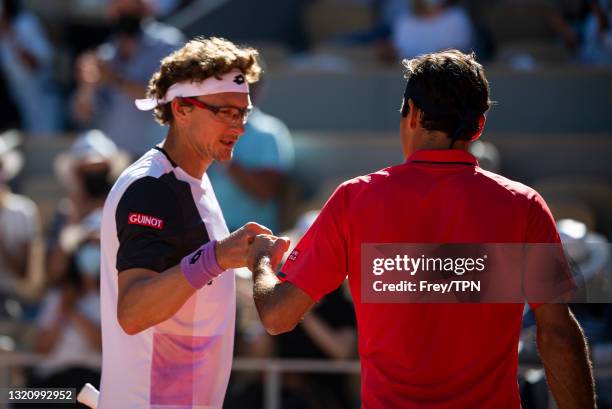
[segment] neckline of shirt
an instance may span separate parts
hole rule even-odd
[[[201,189],[206,190],[206,171],[201,180],[190,175],[185,171],[175,162],[173,160],[165,149],[159,146],[155,146],[154,149],[163,154],[174,170],[184,181],[198,185]]]
[[[406,163],[421,163],[444,164],[458,165],[479,166],[477,159],[470,153],[464,150],[454,149],[441,149],[439,150],[419,150],[410,155],[406,161]]]

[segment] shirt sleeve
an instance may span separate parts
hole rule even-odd
[[[526,248],[524,277],[523,282],[526,295],[531,308],[535,309],[549,301],[566,299],[570,298],[576,287],[576,283],[574,279],[561,242],[554,218],[543,198],[536,192],[530,197],[530,204],[527,221],[525,237]]]
[[[289,256],[278,275],[281,280],[286,280],[306,292],[313,300],[317,301],[322,297],[340,286],[347,275],[347,239],[344,225],[345,219],[345,187],[341,186],[334,193],[325,205],[316,220]]]
[[[182,217],[173,192],[161,181],[152,177],[144,177],[132,183],[124,193],[118,204],[115,216],[119,243],[116,266],[119,272],[133,268],[146,268],[160,273],[168,267],[168,261],[176,257],[176,244],[172,237],[180,237],[177,232]]]

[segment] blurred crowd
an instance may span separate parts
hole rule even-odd
[[[157,66],[161,58],[185,40],[179,29],[163,22],[196,3],[192,0],[82,0],[37,2],[24,0],[2,0],[0,11],[0,89],[6,92],[0,93],[0,129],[18,127],[29,133],[40,136],[95,127],[107,132],[111,139],[134,156],[138,156],[164,133],[143,114],[135,110],[130,100],[142,94],[151,73]],[[290,66],[326,69],[347,69],[369,64],[362,57],[381,65],[425,53],[450,48],[476,52],[481,61],[498,61],[518,69],[532,69],[541,64],[573,63],[599,66],[612,64],[612,2],[607,0],[350,0],[304,0],[302,24],[296,26],[303,44],[284,62]],[[127,117],[148,137],[135,142],[120,125]],[[283,44],[285,39],[280,36],[271,42]]]
[[[179,29],[161,21],[195,2],[182,0],[73,0],[74,20],[64,27],[54,27],[45,16],[35,13],[24,0],[0,0],[0,235],[0,353],[35,352],[47,357],[34,367],[12,373],[16,385],[78,387],[87,381],[98,385],[100,344],[99,279],[99,236],[101,208],[114,181],[130,162],[162,140],[166,132],[149,115],[137,110],[132,101],[143,96],[148,81],[162,58],[180,46],[186,38]],[[307,20],[304,30],[314,33],[307,52],[292,60],[296,66],[337,67],[341,59],[317,58],[321,44],[356,50],[365,45],[378,65],[446,48],[475,51],[484,58],[500,59],[519,69],[528,69],[560,50],[568,62],[595,65],[612,64],[612,0],[506,0],[484,1],[421,0],[322,0],[309,2],[309,17],[338,8],[359,11],[345,20],[361,22],[346,28],[339,23],[330,30],[317,26],[325,19]],[[230,164],[214,164],[209,173],[230,230],[254,220],[276,231],[286,230],[295,243],[316,217],[316,209],[295,220],[284,216],[294,159],[294,149],[290,131],[282,121],[257,108],[265,93],[265,82],[252,89],[255,108]],[[253,306],[249,271],[238,273],[238,307],[236,356],[343,360],[356,358],[356,325],[350,295],[344,286],[318,304],[294,332],[272,339],[263,330]],[[564,241],[573,244],[572,262],[585,279],[609,286],[611,230],[601,230],[600,214],[588,197],[576,197],[571,189],[550,203]],[[26,139],[50,138],[64,131],[78,135],[67,150],[54,159],[55,177],[66,193],[48,218],[42,218],[38,203],[21,194],[19,174],[25,159],[19,149]],[[315,375],[292,374],[283,377],[283,408],[357,408],[358,384],[350,375]],[[612,309],[606,304],[573,306],[590,340],[595,360],[612,364]],[[236,374],[231,381],[227,404],[231,408],[262,401],[262,374]],[[471,149],[486,169],[503,172],[503,160],[493,144],[476,143]],[[534,405],[542,398],[537,376],[522,386],[526,401]],[[522,359],[533,359],[532,322],[527,311]],[[612,407],[611,386],[604,383],[601,407]],[[93,11],[95,24],[82,23],[84,13]],[[554,181],[541,187],[554,190]]]

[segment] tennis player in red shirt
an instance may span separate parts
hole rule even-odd
[[[560,243],[552,215],[542,197],[531,188],[480,168],[476,159],[467,151],[469,144],[480,136],[490,104],[488,83],[482,67],[473,56],[452,50],[404,61],[407,82],[400,120],[400,135],[406,162],[341,184],[325,205],[318,218],[292,253],[277,276],[275,270],[288,246],[287,240],[259,235],[251,247],[249,263],[254,274],[254,298],[261,320],[269,333],[278,334],[292,330],[313,304],[340,285],[348,275],[358,323],[359,348],[362,370],[362,404],[365,409],[393,408],[459,409],[490,408],[521,408],[517,379],[519,339],[524,303],[475,303],[467,304],[379,303],[363,302],[361,269],[362,245],[366,243]],[[585,340],[582,331],[565,303],[532,303],[537,323],[537,343],[550,388],[559,408],[594,409],[594,384]]]

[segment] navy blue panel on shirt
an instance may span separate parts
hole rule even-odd
[[[133,268],[144,268],[159,272],[163,271],[178,264],[182,258],[209,241],[208,233],[197,209],[188,183],[177,179],[172,171],[157,178],[149,176],[139,179],[131,184],[124,193],[119,202],[115,214],[119,244],[116,266],[119,272]]]

